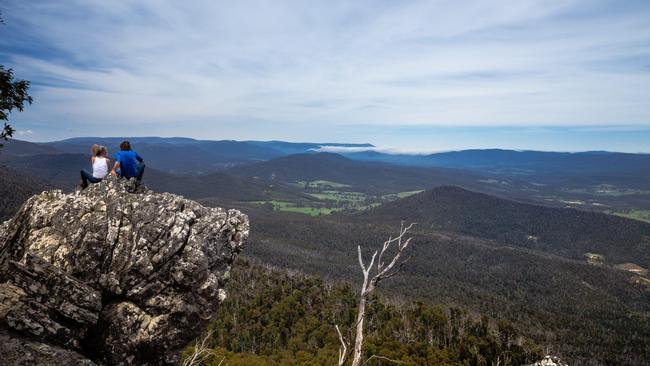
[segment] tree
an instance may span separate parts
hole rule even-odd
[[[0,133],[0,141],[6,141],[13,136],[15,130],[11,125],[7,123],[9,115],[13,110],[23,111],[26,103],[31,104],[33,99],[28,93],[30,82],[25,80],[14,80],[13,69],[5,69],[3,65],[0,65],[0,119],[3,123],[2,131]],[[0,12],[0,24],[4,23]],[[0,142],[0,147],[4,146]]]
[[[362,365],[362,350],[364,339],[364,324],[366,316],[366,308],[370,301],[370,297],[381,281],[394,276],[398,273],[409,258],[402,260],[401,258],[404,251],[409,245],[413,237],[405,238],[405,234],[416,224],[412,223],[405,227],[402,221],[398,237],[393,238],[391,237],[383,243],[381,251],[375,251],[372,256],[369,265],[365,267],[360,246],[358,246],[358,260],[364,277],[361,289],[357,313],[354,348],[351,350],[353,358],[352,366],[358,366]],[[350,355],[349,346],[348,342],[342,335],[338,325],[334,325],[341,344],[339,351],[339,356],[338,365],[341,366],[345,364]],[[396,248],[392,258],[386,265],[383,258],[387,251]],[[374,354],[371,358],[384,358]],[[373,268],[375,262],[377,258],[377,263],[376,268]],[[374,269],[374,274],[371,278],[370,276]]]
[[[7,123],[9,115],[13,110],[23,111],[26,103],[31,105],[32,101],[32,97],[28,93],[29,85],[29,81],[23,80],[14,80],[13,71],[12,69],[5,69],[4,66],[0,65],[0,118],[3,122],[3,127],[0,133],[0,139],[5,141],[12,137],[15,131],[13,127]]]

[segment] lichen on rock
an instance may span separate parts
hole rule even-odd
[[[153,192],[131,180],[110,177],[82,191],[68,194],[57,191],[45,192],[28,200],[14,218],[0,226],[0,330],[11,337],[26,337],[50,346],[79,353],[106,364],[171,364],[177,362],[181,348],[202,330],[225,297],[225,286],[232,263],[243,247],[249,232],[248,217],[239,211],[205,207],[195,202],[173,194]]]

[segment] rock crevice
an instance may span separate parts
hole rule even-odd
[[[14,218],[0,226],[0,336],[13,341],[1,347],[0,351],[14,352],[22,347],[31,349],[31,361],[22,360],[19,354],[14,360],[16,364],[33,364],[34,348],[60,349],[59,354],[75,364],[85,357],[106,364],[172,364],[177,362],[181,348],[199,333],[210,319],[225,296],[224,289],[232,263],[248,238],[249,224],[247,216],[238,211],[204,207],[195,202],[173,194],[152,192],[130,180],[109,178],[80,192],[65,194],[60,191],[45,192],[28,200]]]

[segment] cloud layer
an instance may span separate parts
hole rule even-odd
[[[182,135],[209,138],[276,138],[313,140],[334,128],[343,132],[351,126],[425,126],[650,125],[650,4],[646,1],[469,1],[210,1],[112,0],[26,1],[10,0],[2,11],[7,25],[2,28],[0,59],[22,77],[32,80],[35,104],[16,119],[29,129],[53,137],[60,135],[118,134]],[[132,133],[118,132],[114,129],[131,129]]]

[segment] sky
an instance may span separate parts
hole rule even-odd
[[[10,117],[21,140],[46,141],[78,136],[184,136],[205,139],[269,140],[372,143],[381,147],[407,151],[439,151],[470,148],[505,148],[570,151],[595,150],[650,152],[650,0],[450,1],[409,1],[389,0],[329,1],[99,0],[0,0],[0,8],[5,25],[0,26],[0,63],[14,69],[15,75],[31,81],[32,106]]]

